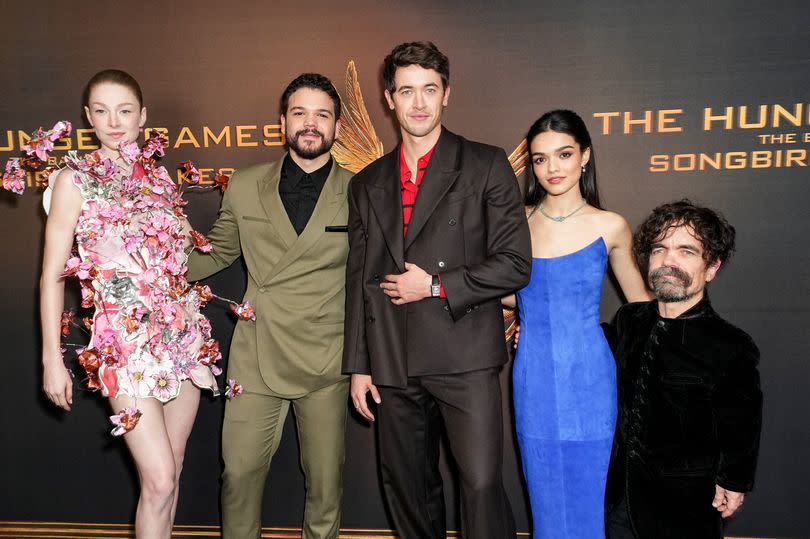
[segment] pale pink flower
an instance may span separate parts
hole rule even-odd
[[[146,361],[141,360],[131,362],[127,365],[127,369],[133,388],[136,397],[143,398],[149,396],[156,383],[155,378],[149,374]]]
[[[141,151],[136,141],[122,141],[119,145],[119,152],[122,158],[126,163],[131,164],[135,162],[141,155]]]
[[[165,154],[164,148],[168,146],[168,139],[165,134],[156,130],[152,130],[143,147],[143,155],[146,159],[150,159],[155,155],[162,158]]]
[[[155,383],[153,390],[153,394],[160,400],[167,400],[175,396],[176,396],[180,383],[176,375],[172,372],[165,370],[153,375],[153,379]]]
[[[87,280],[92,278],[93,268],[92,262],[81,260],[78,256],[73,256],[67,260],[64,270],[61,277],[75,276],[82,280]]]

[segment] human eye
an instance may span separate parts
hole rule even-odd
[[[105,110],[101,108],[96,108],[94,111],[95,114],[101,114],[105,112]]]
[[[653,255],[657,255],[662,253],[663,252],[663,248],[659,246],[655,247],[654,246],[651,250],[651,254]]]
[[[533,163],[537,165],[543,164],[546,160],[545,157],[539,156],[538,156],[534,158]]]
[[[410,89],[403,89],[399,92],[404,96],[409,96],[412,94],[412,90]]]
[[[568,159],[573,154],[569,151],[563,151],[565,152],[561,152],[559,155],[561,159]]]

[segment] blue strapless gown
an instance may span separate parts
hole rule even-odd
[[[613,357],[599,324],[601,291],[607,264],[607,253],[604,241],[600,238],[584,248],[568,255],[546,259],[534,258],[531,279],[527,287],[517,292],[521,333],[513,371],[515,418],[524,472],[530,494],[534,539],[604,539],[604,491],[615,425],[617,404],[615,365]]]

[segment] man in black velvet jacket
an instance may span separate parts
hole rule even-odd
[[[734,228],[718,213],[685,200],[657,207],[634,235],[634,252],[657,300],[624,305],[606,329],[617,363],[619,413],[606,493],[608,536],[613,539],[720,539],[723,535],[723,520],[736,512],[753,485],[760,436],[762,399],[757,368],[759,351],[747,334],[721,318],[712,308],[704,288],[734,251]]]

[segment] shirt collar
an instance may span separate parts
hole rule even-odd
[[[713,311],[709,298],[708,291],[705,287],[703,293],[703,298],[698,303],[679,315],[673,320],[690,319],[698,318],[714,312]],[[650,303],[654,308],[655,313],[658,314],[658,300],[655,300]]]
[[[291,188],[297,188],[299,183],[307,173],[295,162],[288,153],[284,159],[282,167],[282,174],[286,179]],[[331,171],[333,161],[330,154],[330,159],[320,168],[310,173],[309,174],[315,184],[320,189],[322,189]]]
[[[401,183],[404,187],[411,178],[411,172],[406,162],[404,154],[404,145],[400,144],[399,160],[400,166],[400,177]],[[424,170],[428,164],[437,145],[434,145],[429,151],[418,159],[417,166],[417,176],[416,183],[417,187],[422,181],[424,174],[419,174],[419,170]]]

